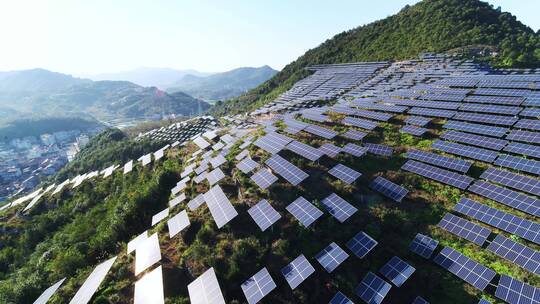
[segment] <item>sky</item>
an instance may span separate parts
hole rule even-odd
[[[225,0],[0,0],[0,71],[39,68],[76,75],[86,75],[130,70],[139,67],[166,67],[178,69],[194,69],[206,72],[218,72],[244,66],[256,66],[269,65],[276,69],[280,69],[310,49],[341,32],[383,18],[398,12],[405,4],[415,4],[416,0],[341,0],[337,1],[315,0]],[[512,13],[536,31],[540,28],[540,19],[537,14],[540,9],[540,0],[489,0],[492,4]]]

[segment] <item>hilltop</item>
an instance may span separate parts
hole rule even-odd
[[[171,92],[181,91],[200,99],[213,101],[218,100],[224,100],[238,96],[268,80],[278,72],[268,66],[256,67],[258,68],[248,67],[238,68],[226,72],[213,74],[208,76],[187,75],[166,89]]]
[[[483,58],[495,66],[506,67],[540,67],[540,34],[520,22],[511,13],[504,13],[485,2],[474,0],[424,0],[413,6],[407,6],[397,14],[375,22],[340,33],[307,52],[291,63],[269,80],[239,97],[214,107],[211,112],[217,115],[238,113],[248,111],[274,99],[281,93],[287,90],[297,81],[310,74],[304,68],[310,65],[319,64],[366,61],[411,59],[423,52],[440,52],[472,45],[485,45],[494,47],[497,51],[496,56]]]

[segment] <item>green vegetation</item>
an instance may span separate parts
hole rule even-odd
[[[0,125],[0,141],[8,142],[12,139],[28,136],[38,136],[45,133],[52,133],[62,131],[81,130],[81,131],[102,126],[99,122],[89,118],[69,117],[44,117],[42,118],[19,119]]]
[[[274,99],[281,93],[287,90],[297,81],[310,74],[304,68],[309,65],[363,61],[396,60],[416,58],[420,52],[444,52],[451,49],[470,46],[486,45],[496,49],[498,55],[491,58],[479,58],[501,67],[540,67],[540,34],[535,32],[508,13],[502,13],[485,2],[474,0],[425,0],[413,6],[407,6],[397,14],[376,22],[341,33],[310,50],[286,67],[267,82],[239,97],[219,104],[210,111],[215,114],[233,114],[252,110]]]

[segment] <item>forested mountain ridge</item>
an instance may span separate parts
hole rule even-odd
[[[517,20],[512,14],[504,12],[483,1],[475,0],[424,0],[413,6],[407,6],[395,15],[339,34],[310,50],[291,63],[269,80],[256,88],[234,99],[217,105],[210,111],[216,115],[238,113],[248,111],[276,98],[279,94],[287,90],[296,82],[310,73],[303,68],[314,64],[407,59],[413,58],[422,52],[442,52],[452,49],[473,45],[488,45],[497,49],[497,54],[487,59],[493,66],[508,67],[540,67],[540,34]]]

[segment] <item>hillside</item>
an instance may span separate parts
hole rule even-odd
[[[88,117],[44,117],[42,118],[32,118],[18,119],[4,124],[0,124],[0,142],[6,142],[14,138],[20,138],[28,136],[38,136],[45,133],[52,133],[61,131],[78,130],[84,130],[102,127],[102,124]]]
[[[540,67],[540,35],[519,21],[509,13],[502,13],[487,3],[476,0],[425,0],[413,6],[406,7],[397,14],[376,22],[341,33],[310,50],[291,63],[269,80],[256,88],[234,99],[213,108],[211,112],[215,114],[238,113],[253,109],[275,98],[281,93],[290,88],[292,84],[309,74],[304,68],[314,64],[385,60],[394,60],[414,58],[421,52],[440,52],[465,46],[482,44],[496,47],[499,55],[487,59],[496,66],[507,67]]]
[[[8,76],[0,77],[0,109],[7,115],[0,118],[0,123],[6,124],[13,120],[31,117],[36,115],[40,117],[66,115],[80,116],[89,114],[99,120],[138,119],[154,119],[174,115],[189,116],[207,110],[210,106],[206,103],[181,92],[170,94],[153,87],[143,87],[127,81],[94,81],[77,79],[67,75],[41,70],[27,70],[29,71],[10,72]]]
[[[214,74],[207,76],[186,75],[167,89],[170,92],[182,91],[195,97],[205,100],[224,100],[238,96],[268,80],[278,72],[267,65],[256,68],[249,67],[239,68],[221,73]]]
[[[128,71],[112,73],[106,73],[87,76],[91,79],[95,81],[107,80],[116,81],[128,81],[138,85],[147,87],[150,86],[154,86],[163,89],[170,86],[183,77],[187,75],[202,76],[209,75],[205,73],[190,69],[186,70],[179,70],[167,68],[157,68],[143,67]]]

